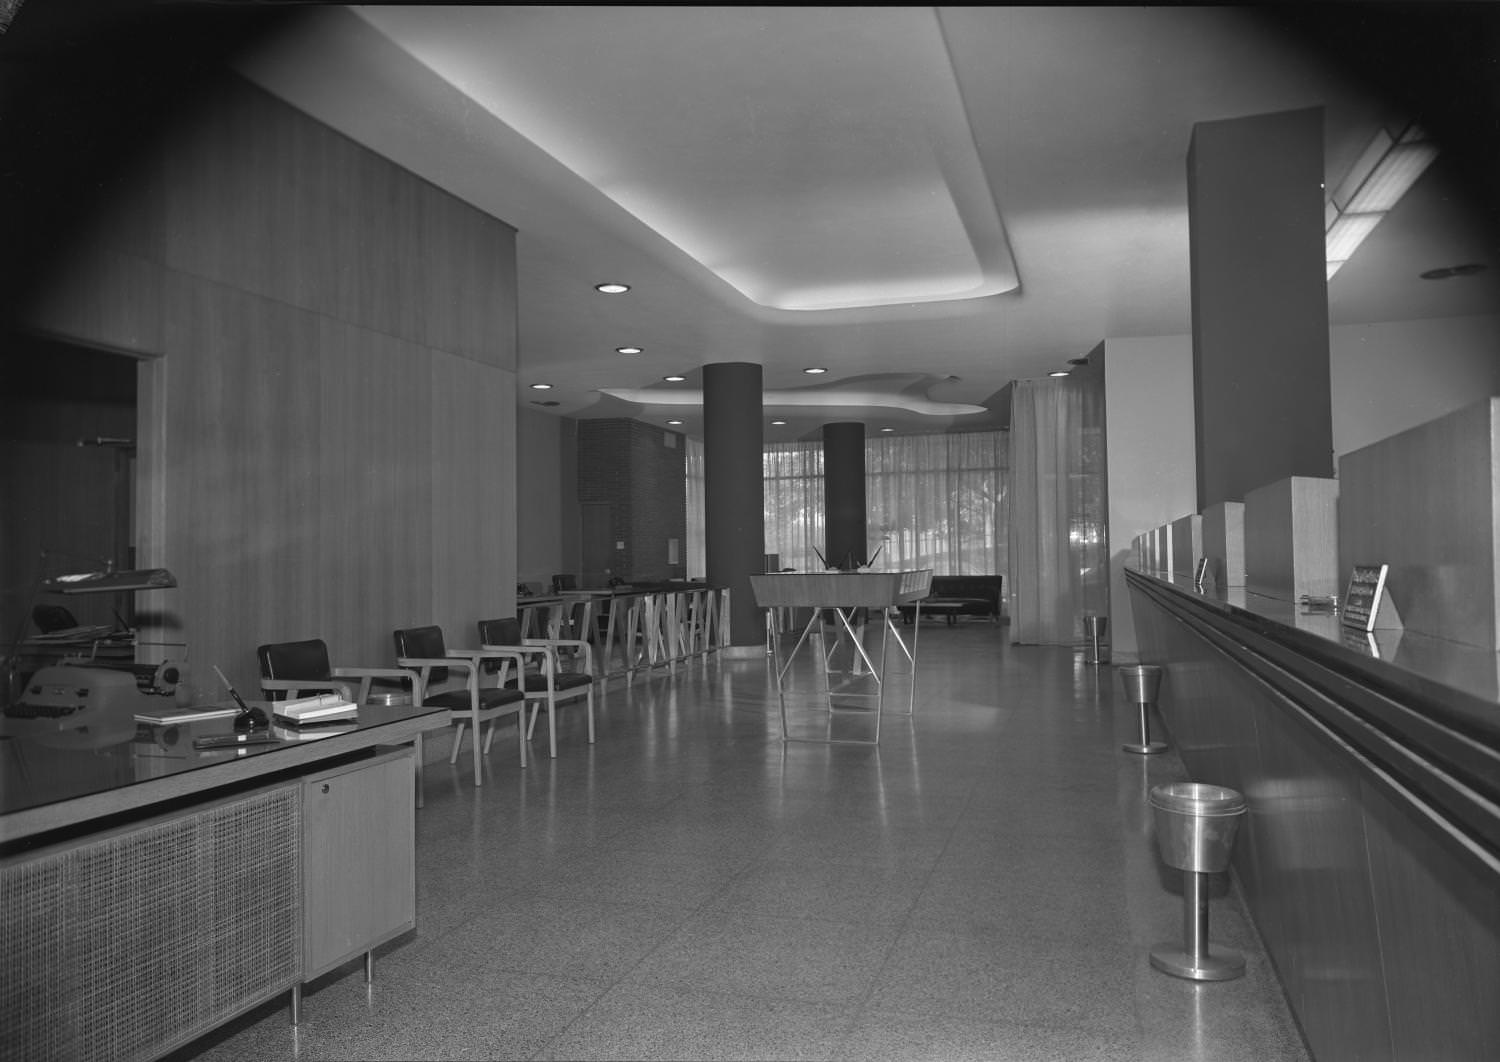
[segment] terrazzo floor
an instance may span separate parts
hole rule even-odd
[[[1152,785],[1185,777],[1176,756],[1140,757],[1119,750],[1136,726],[1115,674],[1064,648],[1010,646],[1006,626],[923,624],[915,716],[903,717],[909,679],[891,676],[879,747],[782,742],[774,681],[767,661],[716,658],[606,686],[599,707],[597,745],[585,744],[581,711],[560,713],[559,759],[547,760],[540,726],[532,766],[520,770],[505,734],[496,735],[482,789],[473,787],[466,746],[457,768],[446,764],[447,738],[429,742],[424,807],[418,813],[418,929],[378,951],[373,985],[356,962],[307,987],[301,1026],[291,1027],[285,1002],[268,1003],[171,1057],[176,1060],[383,1059],[699,1059],[1307,1062],[1274,974],[1234,892],[1221,883],[1211,904],[1211,940],[1245,951],[1248,974],[1236,981],[1197,985],[1150,969],[1149,947],[1182,937],[1181,875],[1158,864],[1146,797]],[[794,733],[817,734],[829,720],[802,691],[791,699]],[[841,736],[869,736],[868,711],[833,715]],[[804,692],[809,678],[799,662],[789,677]]]

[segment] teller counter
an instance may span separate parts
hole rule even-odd
[[[1500,654],[1412,632],[1346,633],[1335,614],[1310,614],[1295,604],[1235,590],[1195,590],[1190,580],[1126,571],[1130,603],[1144,661],[1164,667],[1159,709],[1192,779],[1238,789],[1250,802],[1232,858],[1235,877],[1316,1060],[1500,1059],[1500,823]]]

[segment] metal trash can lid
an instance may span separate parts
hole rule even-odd
[[[1150,792],[1150,802],[1153,807],[1166,811],[1195,816],[1229,816],[1241,814],[1247,809],[1247,802],[1243,795],[1234,790],[1216,785],[1191,782],[1182,782],[1156,786]]]

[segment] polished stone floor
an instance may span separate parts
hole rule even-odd
[[[1007,645],[1008,628],[981,623],[922,625],[915,717],[890,714],[908,703],[907,678],[891,676],[879,747],[781,742],[774,682],[765,660],[716,659],[606,687],[595,747],[584,744],[580,712],[562,713],[559,759],[547,761],[541,727],[532,747],[543,756],[521,771],[504,732],[495,738],[483,789],[473,788],[467,761],[429,763],[418,825],[419,929],[379,951],[371,986],[356,963],[309,986],[300,1027],[290,1027],[285,1004],[267,1004],[174,1057],[182,1059],[865,1059],[1278,1062],[1308,1059],[1277,982],[1234,891],[1219,887],[1212,902],[1211,939],[1246,952],[1245,978],[1197,985],[1152,970],[1149,947],[1182,937],[1181,876],[1158,865],[1146,796],[1152,785],[1185,777],[1175,756],[1138,757],[1119,750],[1136,726],[1114,674],[1065,649]],[[790,700],[795,731],[815,735],[830,718],[800,692]],[[833,716],[840,736],[869,734],[869,712],[842,711]],[[805,651],[788,677],[805,690]]]

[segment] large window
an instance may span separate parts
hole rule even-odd
[[[877,568],[932,568],[936,574],[1002,574],[1006,573],[1008,482],[1008,434],[987,431],[923,436],[882,436],[867,440],[865,456],[868,547]],[[765,548],[785,569],[818,570],[824,566],[816,553],[824,548],[823,451],[819,441],[767,445],[764,457]],[[702,444],[690,441],[688,450],[689,576],[703,577]]]

